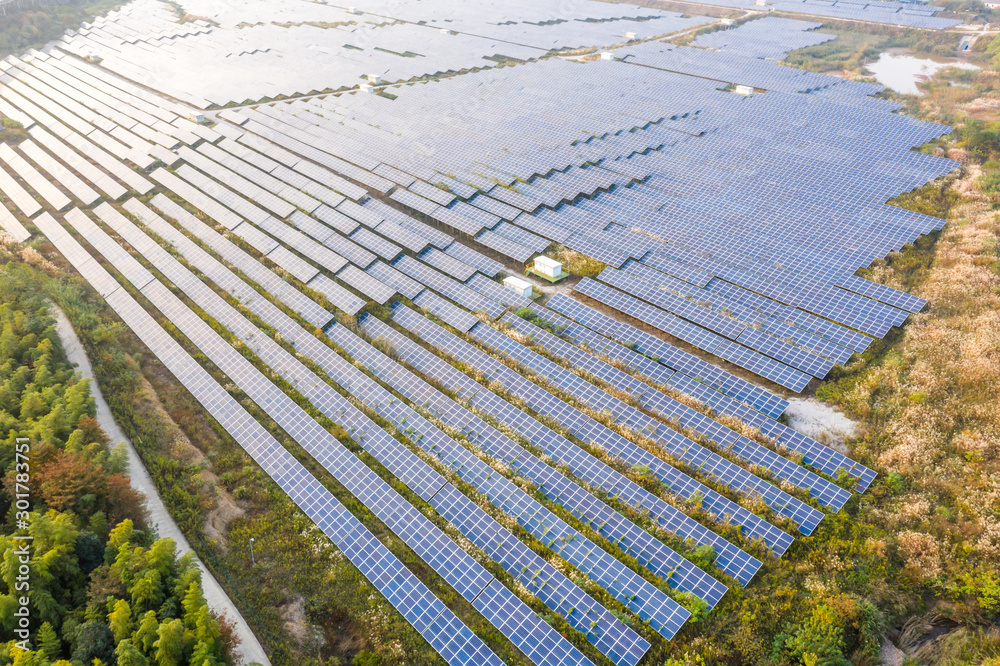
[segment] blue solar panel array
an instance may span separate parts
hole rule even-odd
[[[584,305],[562,294],[556,294],[546,303],[549,307],[610,338],[632,347],[663,364],[698,380],[712,388],[743,402],[773,418],[779,417],[787,405],[787,401],[749,382],[724,371],[695,355],[668,344],[654,336]]]
[[[836,34],[814,32],[823,24],[796,20],[771,17],[765,17],[758,20],[748,21],[735,28],[699,35],[691,44],[696,47],[713,49],[736,53],[750,57],[783,60],[790,51],[824,43],[836,39]]]
[[[700,471],[723,485],[752,497],[760,497],[778,514],[792,519],[803,533],[810,534],[818,525],[823,516],[821,512],[715,453],[703,447],[648,415],[602,390],[489,326],[480,323],[468,332],[470,336],[487,347],[516,361],[526,368],[538,374],[585,406],[649,437],[667,454],[691,469]],[[822,489],[817,498],[825,501],[838,511],[850,494],[819,478],[813,482]],[[792,465],[796,471],[785,476],[796,482],[808,475],[802,468]],[[739,458],[741,451],[734,450],[730,453]],[[768,469],[771,474],[778,476],[779,471]]]
[[[328,122],[327,113],[349,122],[353,132],[376,126],[370,149],[353,140],[343,147],[360,163],[385,164],[384,173],[406,173],[406,187],[422,182],[451,192],[438,202],[411,192],[395,201],[443,223],[456,215],[486,227],[474,236],[481,245],[521,262],[553,240],[618,268],[630,262],[671,263],[678,279],[695,278],[703,291],[716,278],[802,312],[839,322],[843,331],[882,335],[920,304],[892,290],[870,287],[848,273],[938,225],[929,218],[884,206],[881,202],[951,168],[949,162],[907,150],[943,132],[940,127],[885,113],[892,109],[860,104],[879,87],[799,72],[734,50],[718,52],[653,43],[622,48],[624,64],[601,62],[563,76],[561,63],[541,63],[521,72],[489,71],[445,83],[451,95],[462,95],[469,85],[485,93],[492,103],[478,107],[475,133],[439,136],[444,148],[416,163],[409,144],[442,134],[427,121],[442,98],[436,85],[405,89],[391,106],[374,97],[311,99],[286,106],[310,111],[296,118],[269,110],[272,126],[289,137],[305,116],[315,132],[342,133]],[[671,301],[680,318],[657,317],[686,340],[793,390],[801,390],[811,375],[821,376],[846,353],[806,335],[796,338],[798,323],[768,321],[735,338],[724,339],[731,326],[708,308],[658,295],[657,301]],[[503,112],[516,103],[539,106],[535,76],[574,82],[571,89],[557,83],[541,92],[592,126],[584,139],[534,119],[517,129],[515,141]],[[876,155],[897,165],[865,181],[867,200],[834,194],[859,184],[829,163],[836,151],[816,151],[815,146],[843,142],[848,133],[866,164]],[[738,63],[742,74],[761,81],[740,80],[731,68],[715,80],[767,85],[786,77],[776,96],[749,99],[719,92],[711,71]],[[719,180],[723,168],[744,180],[751,176],[740,167],[749,148],[780,184],[763,192]],[[829,215],[831,206],[845,212],[864,209],[879,221],[814,234],[816,216]],[[781,20],[767,47],[798,47],[815,25]],[[645,124],[625,125],[623,102],[601,94],[611,77],[641,90],[628,103],[628,119],[645,118]],[[783,257],[774,255],[780,225],[809,230],[803,245],[788,246]],[[658,52],[684,55],[658,72],[626,66]],[[735,214],[734,198],[768,209],[769,224],[754,226],[752,217]],[[725,34],[732,44],[753,42],[735,36],[773,24],[768,18]],[[880,143],[858,141],[852,127],[866,122]],[[768,134],[777,116],[795,132],[777,139]],[[804,176],[817,182],[808,194],[788,179]],[[491,154],[489,165],[471,166],[482,154]],[[486,147],[498,143],[509,147],[498,153]],[[691,169],[711,157],[715,166]],[[851,253],[838,250],[851,237]],[[666,97],[648,91],[670,89]],[[434,205],[453,212],[443,217]]]
[[[388,341],[392,345],[393,353],[407,364],[464,398],[475,396],[475,409],[500,423],[513,428],[533,445],[555,460],[570,467],[577,477],[613,496],[640,513],[649,512],[662,528],[685,539],[690,539],[700,545],[711,545],[716,551],[715,565],[746,586],[761,566],[761,562],[706,528],[546,426],[477,383],[442,359],[426,350],[395,329],[375,318],[366,316],[361,323],[363,330],[371,337]],[[646,567],[651,556],[642,546],[649,536],[633,537],[621,543],[627,552]],[[607,537],[613,536],[620,520],[602,525],[595,524],[593,514],[570,510]],[[451,424],[465,429],[470,440],[485,446],[488,442],[483,429],[469,432],[466,419],[455,419]],[[539,488],[553,499],[561,498],[565,479],[545,483]],[[449,419],[450,411],[440,413],[441,419]],[[543,479],[553,478],[547,472]]]
[[[634,467],[648,468],[670,491],[687,501],[698,502],[719,520],[739,525],[751,539],[759,539],[778,555],[783,554],[793,541],[789,535],[649,452],[566,403],[493,358],[399,303],[393,307],[393,321],[419,337],[432,347],[483,373],[489,381],[498,381],[508,391],[524,400],[538,413],[555,419],[580,442],[594,446]],[[477,395],[471,397],[472,405],[477,405]]]
[[[639,637],[619,625],[599,606],[583,595],[548,564],[533,554],[473,504],[456,497],[454,489],[449,492],[448,511],[438,506],[443,480],[423,462],[404,449],[303,366],[268,341],[258,341],[251,325],[238,317],[182,266],[106,204],[98,213],[133,246],[146,248],[147,257],[176,284],[185,285],[190,296],[210,314],[221,316],[245,330],[242,336],[254,350],[328,416],[351,433],[359,433],[358,442],[384,463],[420,495],[426,498],[479,546],[503,563],[514,576],[578,628],[618,663],[634,663],[648,647]],[[275,306],[250,298],[251,309],[343,385],[370,404],[380,399],[384,407],[402,415],[402,422],[412,419],[410,428],[421,418],[407,408],[394,405],[390,395],[331,349],[323,345]],[[200,270],[242,302],[254,290],[161,219],[150,218],[150,227],[174,245]],[[339,325],[334,338],[362,359],[378,352]],[[395,370],[396,376],[406,377],[406,371]],[[433,434],[428,441],[441,442]]]
[[[470,439],[495,459],[517,469],[551,497],[592,526],[603,526],[597,530],[614,543],[628,543],[635,552],[643,554],[653,572],[663,577],[672,587],[695,595],[714,607],[726,592],[725,587],[570,481],[467,409],[438,391],[341,327],[333,327],[330,331],[331,338],[413,403],[423,405],[448,424],[469,432]],[[559,539],[548,524],[541,540]],[[431,439],[427,443],[436,453],[438,445]],[[537,520],[537,513],[532,513],[532,520]],[[490,486],[491,492],[497,492],[496,487]],[[571,536],[573,542],[579,537]]]
[[[895,2],[879,0],[769,0],[766,5],[767,9],[837,19],[842,19],[932,29],[948,28],[960,24],[961,20],[944,18],[934,16],[941,8],[924,6],[908,2]],[[759,9],[755,0],[703,0],[705,4],[750,10]]]
[[[559,327],[561,337],[572,341],[582,349],[595,356],[615,364],[614,369],[625,368],[634,376],[652,386],[661,386],[692,398],[718,413],[734,417],[771,438],[787,449],[802,456],[803,462],[835,478],[844,472],[857,479],[858,492],[864,492],[875,478],[875,472],[833,449],[823,445],[725,394],[697,381],[683,372],[671,370],[659,362],[643,355],[638,351],[618,343],[547,307],[531,303],[530,307],[534,313]],[[633,395],[643,401],[649,388],[640,389],[630,380],[614,373],[614,380],[624,386],[632,385]],[[563,308],[570,312],[586,313],[589,308],[566,298],[570,307]],[[548,305],[568,305],[554,297]],[[592,366],[593,361],[581,361],[581,366]]]
[[[576,291],[596,301],[667,333],[704,351],[715,354],[733,363],[794,391],[802,391],[810,380],[809,375],[767,357],[751,349],[734,344],[711,332],[679,317],[659,307],[645,303],[629,294],[586,278],[575,286]],[[672,306],[683,314],[696,310],[698,306],[685,302],[681,299],[673,299]],[[710,310],[704,308],[706,317]],[[700,322],[707,322],[704,315]],[[662,304],[665,299],[659,299]]]
[[[850,493],[819,477],[804,470],[797,464],[779,455],[762,445],[720,424],[707,416],[669,396],[654,390],[621,370],[593,357],[554,335],[514,315],[508,314],[501,321],[520,333],[529,337],[544,350],[562,359],[575,369],[595,377],[615,390],[627,392],[645,408],[698,433],[712,441],[715,448],[752,466],[759,465],[775,478],[803,489],[825,506],[839,510],[850,497]]]

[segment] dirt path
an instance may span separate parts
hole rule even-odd
[[[185,537],[169,514],[156,489],[149,474],[135,450],[113,418],[110,410],[94,378],[92,367],[79,339],[65,313],[54,302],[51,306],[56,318],[56,330],[70,363],[74,364],[81,376],[92,380],[90,387],[97,405],[96,418],[113,444],[124,442],[128,453],[129,474],[133,487],[145,495],[152,524],[156,526],[160,537],[171,537],[177,545],[180,553],[192,550]],[[218,582],[198,559],[198,564],[202,571],[202,586],[205,597],[210,607],[217,612],[227,614],[235,623],[235,630],[240,639],[240,655],[244,664],[257,663],[270,666],[267,655],[241,614]]]

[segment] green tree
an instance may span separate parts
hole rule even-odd
[[[158,666],[178,666],[182,663],[186,645],[186,632],[182,620],[175,619],[160,625],[157,639],[153,646],[155,650],[155,660]]]
[[[87,576],[103,562],[105,547],[98,535],[91,531],[80,533],[75,544],[75,552],[81,572]]]
[[[76,630],[73,648],[72,661],[84,664],[91,664],[96,658],[106,663],[110,662],[114,657],[115,643],[114,636],[108,626],[102,622],[92,620],[80,625]]]
[[[182,605],[184,613],[184,622],[187,627],[193,629],[198,619],[199,610],[205,606],[205,600],[200,587],[197,581],[192,581],[189,586],[183,600]]]
[[[135,645],[146,655],[150,655],[158,635],[159,624],[154,611],[147,611],[144,615],[132,639]]]
[[[148,661],[139,649],[128,639],[120,641],[115,651],[117,662],[117,666],[148,666]]]
[[[130,588],[130,592],[133,603],[136,609],[157,607],[164,601],[163,597],[161,575],[159,571],[154,569],[144,571],[143,574],[135,579]]]
[[[129,604],[124,600],[119,600],[115,603],[113,611],[108,614],[108,621],[110,628],[114,635],[116,640],[120,642],[127,639],[132,634],[132,616]]]
[[[44,622],[39,629],[37,634],[36,641],[40,652],[44,654],[49,661],[55,661],[59,659],[62,651],[62,643],[55,631],[50,623]]]

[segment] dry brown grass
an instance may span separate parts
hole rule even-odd
[[[953,209],[937,245],[930,269],[915,293],[928,301],[928,307],[907,326],[899,343],[840,397],[843,406],[866,422],[869,432],[865,442],[883,469],[907,477],[914,491],[896,505],[884,508],[886,523],[898,529],[899,550],[909,568],[926,580],[941,574],[961,575],[960,568],[972,564],[1000,569],[1000,303],[1000,263],[997,258],[1000,217],[978,189],[979,168],[972,165],[955,185],[964,201]],[[875,278],[898,284],[902,278],[885,265],[875,270]]]

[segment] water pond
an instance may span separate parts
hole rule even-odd
[[[976,65],[961,60],[920,58],[904,53],[895,53],[890,51],[882,53],[876,62],[868,64],[867,68],[875,77],[879,83],[900,93],[918,95],[922,94],[917,87],[918,83],[930,79],[939,71],[948,67],[958,67],[964,69],[979,69]]]

